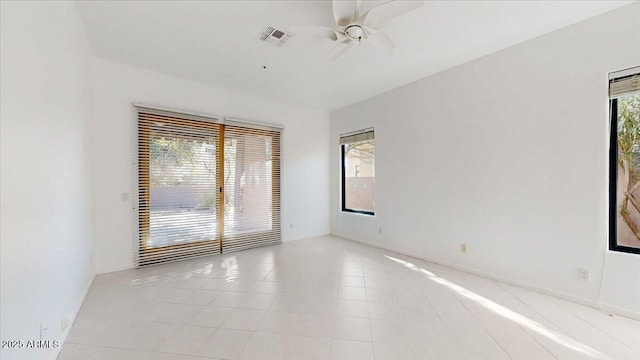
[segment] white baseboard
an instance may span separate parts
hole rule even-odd
[[[331,234],[327,232],[328,233],[316,234],[312,234],[300,235],[295,237],[283,239],[283,243],[300,240],[302,240],[319,237],[332,235]]]
[[[601,305],[595,308],[597,308],[609,313],[610,313],[627,317],[632,319],[639,320],[640,320],[640,312],[635,312],[628,309],[615,306],[607,304],[598,304]]]
[[[424,256],[419,256],[401,249],[370,241],[351,237],[336,233],[332,233],[331,235],[356,242],[386,250],[410,257],[444,266],[476,275],[479,275],[494,280],[539,292],[545,294],[591,307],[596,309],[634,319],[640,320],[640,313],[608,304],[600,304],[597,300],[586,298],[539,286],[490,273],[453,263],[440,259]]]
[[[70,318],[69,327],[63,331],[61,335],[60,342],[61,346],[56,351],[54,359],[58,359],[57,358],[65,343],[70,331],[73,326],[81,308],[87,296],[93,282],[95,278],[95,273],[90,278],[90,280],[86,286],[85,284],[85,289],[83,295],[79,301],[74,308]]]
[[[122,266],[96,270],[96,274],[94,275],[97,275],[114,272],[128,270],[134,269],[135,267],[134,263],[129,266]]]

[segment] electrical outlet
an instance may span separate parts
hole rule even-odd
[[[45,340],[46,332],[48,331],[48,327],[45,324],[41,323],[40,324],[40,341],[41,341]]]
[[[467,253],[467,244],[463,244],[465,243],[461,244],[460,245],[460,251],[463,253]]]
[[[64,331],[68,328],[69,328],[69,316],[66,314],[65,313],[62,317],[61,322],[61,330]]]
[[[579,278],[586,281],[590,281],[590,269],[580,268],[578,270],[578,274]]]
[[[121,200],[124,201],[129,201],[129,197],[130,197],[128,192],[125,192],[121,193]]]
[[[290,229],[293,229],[293,225],[292,222],[290,225]]]
[[[380,226],[379,231],[379,235],[382,235],[382,229]]]

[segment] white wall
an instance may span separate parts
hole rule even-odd
[[[329,154],[327,145],[329,141],[329,116],[327,112],[289,105],[262,97],[170,76],[148,70],[100,59],[96,61],[95,76],[95,118],[93,151],[95,207],[96,271],[100,273],[133,267],[136,236],[134,207],[136,199],[133,193],[137,171],[133,164],[136,158],[134,143],[136,115],[131,102],[139,102],[164,107],[285,125],[282,137],[282,204],[283,236],[285,241],[325,234],[329,234]],[[131,193],[130,200],[125,202],[121,198],[121,193]]]
[[[91,224],[91,188],[88,149],[88,138],[90,122],[92,57],[75,4],[67,2],[9,2],[1,1],[1,80],[1,232],[1,340],[40,340],[40,323],[48,328],[43,340],[63,341],[67,333],[61,329],[61,317],[66,314],[73,320],[93,278]],[[59,349],[30,349],[8,350],[3,348],[0,357],[8,359],[54,359]]]
[[[395,249],[425,258],[524,284],[592,304],[597,304],[602,283],[605,256],[607,260],[601,297],[606,307],[628,315],[640,317],[640,256],[607,253],[608,128],[607,73],[640,64],[640,4],[636,3],[493,54],[331,113],[331,233]],[[339,180],[340,162],[338,140],[340,133],[375,126],[376,148],[376,217],[341,212]],[[592,281],[580,281],[576,273],[579,267],[591,269]],[[468,254],[460,253],[460,243],[468,244]]]

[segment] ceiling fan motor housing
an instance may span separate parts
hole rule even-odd
[[[361,26],[359,25],[353,24],[355,25],[351,25],[347,26],[344,33],[350,38],[354,40],[361,40],[362,36],[363,36],[364,32]]]

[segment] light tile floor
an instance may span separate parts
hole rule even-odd
[[[607,313],[532,291],[357,243],[328,236],[227,254],[140,269],[104,274],[96,277],[58,359],[141,359],[153,360],[238,359],[346,359],[350,360],[369,359],[383,360],[422,359],[452,360],[463,359],[527,359],[536,360],[559,359],[640,359],[640,322]]]

